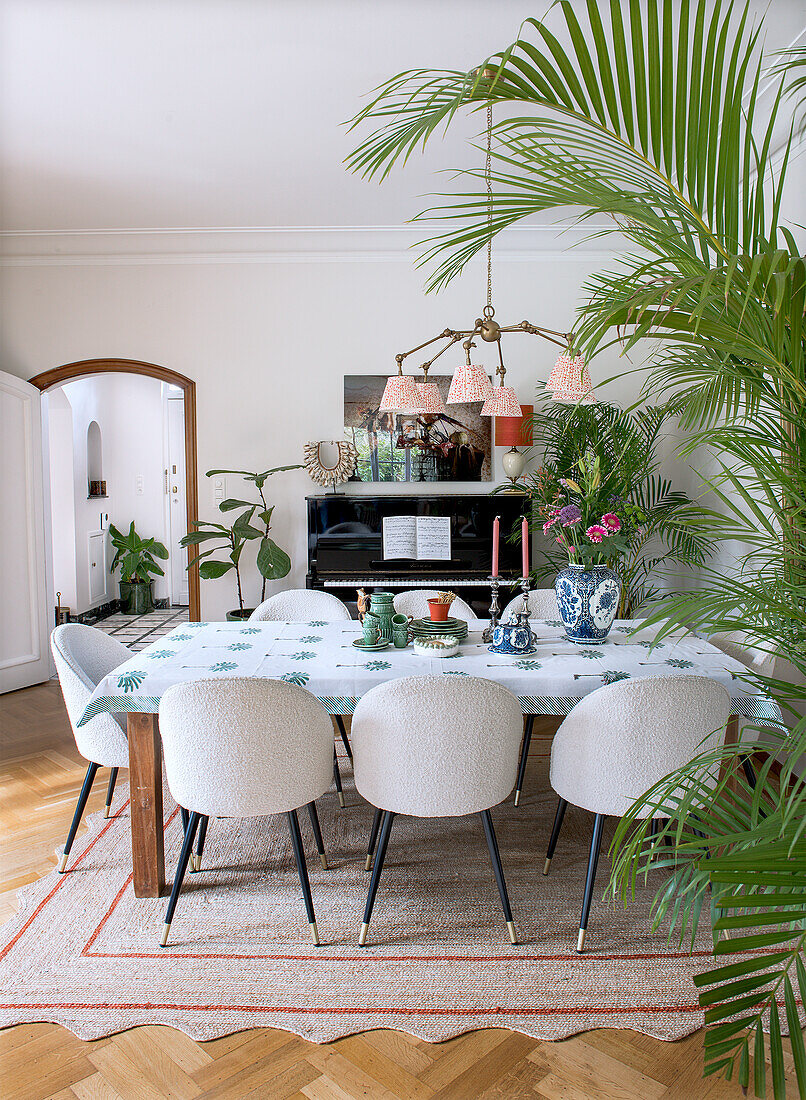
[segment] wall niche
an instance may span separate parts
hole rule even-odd
[[[107,496],[107,487],[103,475],[102,434],[98,422],[94,420],[89,423],[87,430],[87,464],[88,498],[102,498]]]

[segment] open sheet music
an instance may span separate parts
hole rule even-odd
[[[427,516],[397,516],[383,518],[383,559],[444,560],[451,560],[451,517]]]

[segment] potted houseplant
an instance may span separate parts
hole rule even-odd
[[[270,475],[300,468],[299,464],[275,468],[262,472],[218,469],[207,471],[206,477],[225,474],[237,474],[254,485],[260,501],[248,501],[238,498],[227,498],[219,503],[219,510],[225,514],[237,511],[236,519],[229,525],[204,521],[196,521],[194,530],[181,540],[181,546],[200,545],[210,542],[218,544],[200,552],[189,563],[188,568],[198,562],[200,576],[204,579],[213,579],[235,572],[238,600],[238,607],[227,612],[227,620],[246,620],[255,608],[245,607],[241,571],[241,559],[244,548],[250,541],[259,541],[256,562],[262,581],[260,603],[265,599],[266,581],[283,578],[291,571],[291,559],[269,536],[274,506],[269,506],[264,493],[265,482]],[[213,559],[214,555],[224,553],[224,559]]]
[[[109,528],[111,541],[116,552],[110,567],[111,573],[120,565],[120,578],[119,582],[121,609],[125,614],[143,614],[153,609],[152,575],[164,576],[164,572],[154,559],[166,560],[169,555],[165,546],[153,538],[142,539],[136,532],[134,521],[125,535],[111,523]]]
[[[543,534],[554,539],[568,556],[568,565],[557,574],[555,588],[560,615],[569,640],[587,645],[602,643],[608,635],[620,603],[621,582],[613,567],[629,547],[628,530],[640,523],[644,516],[636,506],[614,498],[602,480],[600,457],[588,452],[577,461],[578,479],[559,477],[547,467],[537,472],[533,480],[533,499],[542,522]]]

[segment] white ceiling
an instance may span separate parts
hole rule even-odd
[[[0,0],[0,126],[2,226],[6,231],[243,226],[397,226],[427,204],[424,196],[441,186],[435,170],[470,163],[466,138],[477,132],[478,122],[469,121],[381,186],[365,183],[345,171],[341,162],[353,143],[342,123],[358,109],[364,94],[389,76],[409,67],[468,68],[515,37],[522,18],[545,11],[544,0],[237,0]],[[768,45],[785,47],[804,29],[804,0],[770,0],[767,22]]]

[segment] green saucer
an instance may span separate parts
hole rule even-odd
[[[363,651],[378,651],[388,648],[391,643],[387,640],[382,640],[376,643],[369,644],[364,642],[362,639],[354,639],[352,642],[353,647]]]

